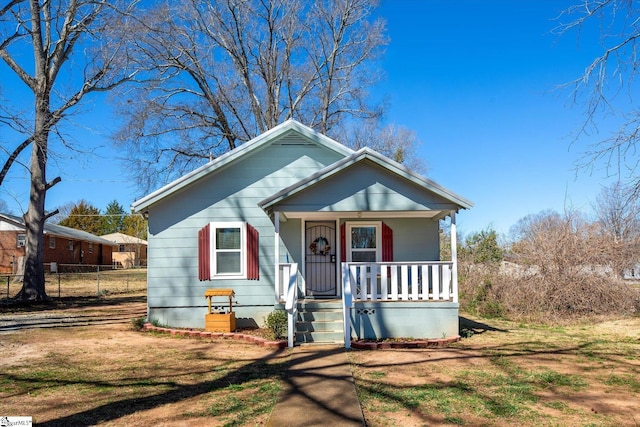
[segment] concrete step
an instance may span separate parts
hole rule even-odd
[[[344,332],[342,304],[341,300],[301,300],[298,305],[298,311],[296,323],[296,343],[300,344],[321,343],[342,343]]]
[[[344,339],[343,336],[344,335],[342,331],[318,331],[310,332],[296,331],[296,343],[301,344],[309,344],[314,343],[314,344],[337,343],[342,343]]]
[[[313,332],[336,331],[343,331],[343,322],[341,318],[340,320],[326,321],[300,321],[296,322],[296,330],[303,332]]]
[[[304,299],[298,301],[298,308],[301,310],[308,310],[306,309],[315,310],[342,310],[342,301],[337,299],[323,300],[316,300]]]
[[[297,321],[302,322],[312,322],[316,321],[320,322],[343,321],[343,315],[342,310],[338,311],[334,310],[312,310],[306,309],[303,311],[299,310],[297,314]]]

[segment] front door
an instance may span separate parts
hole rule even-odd
[[[306,296],[323,297],[337,297],[336,274],[336,238],[335,221],[306,221],[305,246],[305,268]]]

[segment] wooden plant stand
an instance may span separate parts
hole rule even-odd
[[[205,315],[205,330],[209,332],[233,332],[236,328],[236,323],[235,314],[232,308],[232,298],[235,292],[231,289],[208,289],[205,293],[205,297],[208,298],[208,314]],[[225,296],[229,298],[229,311],[222,313],[212,313],[212,297],[222,297]]]

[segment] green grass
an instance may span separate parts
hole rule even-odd
[[[496,425],[546,426],[579,425],[615,426],[628,419],[629,413],[622,416],[616,411],[595,411],[589,398],[583,399],[577,396],[593,393],[595,389],[607,396],[611,392],[613,400],[626,402],[633,406],[637,402],[640,391],[640,368],[631,361],[640,357],[640,339],[604,332],[597,335],[592,328],[582,326],[550,327],[542,326],[530,327],[526,325],[497,321],[498,327],[509,332],[487,332],[476,334],[452,346],[449,351],[415,352],[415,356],[407,356],[410,368],[394,363],[393,357],[376,359],[374,367],[368,368],[371,361],[355,352],[352,357],[356,385],[368,423],[373,427],[378,427],[394,423],[412,425],[448,424],[453,425]]]
[[[281,386],[279,381],[273,381],[277,378],[257,379],[249,380],[240,384],[232,384],[216,392],[219,397],[215,398],[215,403],[209,406],[207,411],[207,415],[216,417],[223,422],[224,427],[229,427],[246,425],[258,415],[266,413],[271,411],[279,393]],[[279,377],[284,370],[283,366],[272,368],[272,373]]]
[[[613,373],[605,379],[604,384],[610,386],[625,387],[635,393],[640,392],[640,380],[638,379],[638,375],[630,374],[618,375]]]

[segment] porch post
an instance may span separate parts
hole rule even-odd
[[[452,210],[450,214],[451,220],[451,226],[450,233],[452,265],[452,286],[453,302],[458,302],[458,285],[457,262],[457,237],[456,216],[456,212]]]
[[[274,238],[274,256],[275,260],[274,264],[275,272],[274,276],[275,288],[275,302],[276,304],[280,302],[280,289],[279,256],[279,233],[280,215],[278,211],[274,211],[274,231],[275,229]]]

